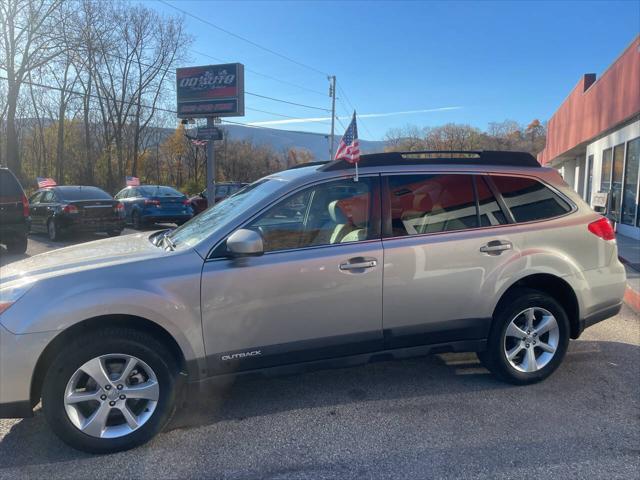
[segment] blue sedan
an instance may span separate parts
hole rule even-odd
[[[135,229],[142,229],[146,224],[161,223],[174,223],[181,225],[193,216],[193,212],[185,195],[171,187],[158,185],[143,185],[139,186],[129,186],[120,191],[115,198],[124,204],[127,222],[132,224]]]

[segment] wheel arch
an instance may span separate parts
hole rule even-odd
[[[537,290],[547,294],[559,302],[564,309],[569,319],[570,325],[570,336],[574,339],[578,338],[581,332],[580,325],[580,309],[576,293],[567,281],[555,275],[546,273],[531,274],[519,279],[506,289],[501,296],[494,310],[493,315],[494,319],[496,312],[511,295],[515,291],[522,288],[529,288]]]
[[[40,398],[43,384],[47,369],[51,362],[67,341],[79,335],[109,327],[122,327],[137,330],[153,336],[167,346],[174,355],[181,372],[188,373],[191,367],[185,358],[185,354],[175,339],[166,329],[154,322],[138,316],[121,314],[115,315],[106,315],[90,318],[75,324],[59,333],[46,347],[40,355],[37,361],[31,381],[30,396],[32,407],[36,405]]]

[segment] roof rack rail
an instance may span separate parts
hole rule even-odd
[[[472,150],[422,150],[420,151],[391,152],[362,155],[359,162],[359,167],[377,167],[395,165],[432,165],[445,163],[449,165],[484,165],[530,167],[541,167],[535,157],[528,152],[506,151]],[[345,160],[328,162],[318,170],[325,171],[341,170],[353,168],[353,165]]]
[[[285,170],[289,170],[303,168],[313,166],[324,165],[329,163],[329,161],[315,161],[311,162],[297,164],[289,167]]]

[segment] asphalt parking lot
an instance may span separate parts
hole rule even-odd
[[[381,362],[365,366],[269,378],[242,378],[222,390],[214,390],[182,407],[167,430],[150,443],[135,450],[108,456],[92,456],[67,448],[49,430],[40,411],[32,419],[0,421],[0,478],[276,478],[515,478],[639,478],[640,464],[640,318],[625,306],[621,314],[586,331],[580,340],[571,343],[568,355],[559,370],[544,383],[520,388],[495,381],[472,354],[447,354],[395,362]],[[26,255],[33,255],[64,244],[52,244],[43,237],[33,236]],[[0,254],[2,265],[18,258]]]

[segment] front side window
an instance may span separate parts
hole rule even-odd
[[[265,252],[356,242],[373,238],[378,234],[372,217],[377,217],[372,206],[377,178],[362,177],[357,183],[350,179],[327,182],[305,189],[284,199],[245,227],[260,232],[263,238]]]
[[[391,236],[397,237],[402,236],[460,230],[471,228],[477,228],[479,224],[473,185],[473,176],[464,174],[417,174],[388,176],[388,204],[390,208],[391,222]]]
[[[571,210],[571,206],[550,189],[538,181],[534,179],[522,177],[500,176],[495,175],[491,178],[504,199],[506,205],[513,215],[516,222],[526,222],[557,217],[569,212]]]

